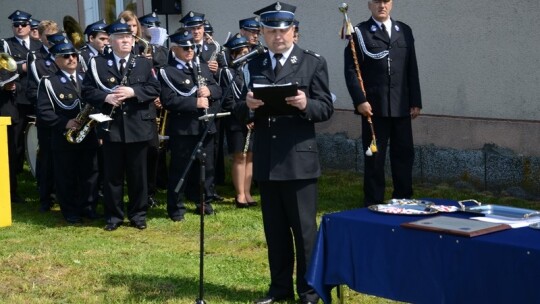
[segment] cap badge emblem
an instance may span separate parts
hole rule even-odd
[[[191,11],[189,14],[190,17],[194,17],[194,13]]]
[[[277,2],[275,8],[277,11],[280,11],[282,7],[281,6],[279,2]]]

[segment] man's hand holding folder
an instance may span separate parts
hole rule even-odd
[[[254,110],[256,116],[264,116],[291,115],[296,114],[305,109],[307,105],[307,99],[305,93],[302,91],[298,90],[297,84],[289,84],[262,85],[254,84],[252,91],[247,93],[246,100],[247,106],[252,110]]]

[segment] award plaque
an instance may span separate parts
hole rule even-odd
[[[475,220],[451,217],[447,216],[438,216],[401,224],[402,227],[423,230],[451,234],[468,237],[473,237],[498,231],[506,230],[511,228],[509,225],[505,224],[484,222]]]

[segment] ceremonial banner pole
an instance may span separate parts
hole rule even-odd
[[[367,97],[364,86],[357,54],[354,39],[352,36],[353,28],[349,18],[347,14],[348,8],[348,3],[342,3],[339,7],[340,12],[342,12],[344,16],[343,25],[341,31],[341,39],[346,39],[350,41],[350,45],[356,72],[357,77],[362,93]],[[367,120],[370,126],[372,137],[372,141],[369,147],[366,152],[366,156],[371,156],[378,151],[376,144],[376,137],[374,128],[371,116],[367,116]]]

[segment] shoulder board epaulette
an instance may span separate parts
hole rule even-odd
[[[314,52],[315,51],[307,50],[308,49],[304,50],[304,53],[307,54],[314,56],[318,58],[321,57],[319,54]]]

